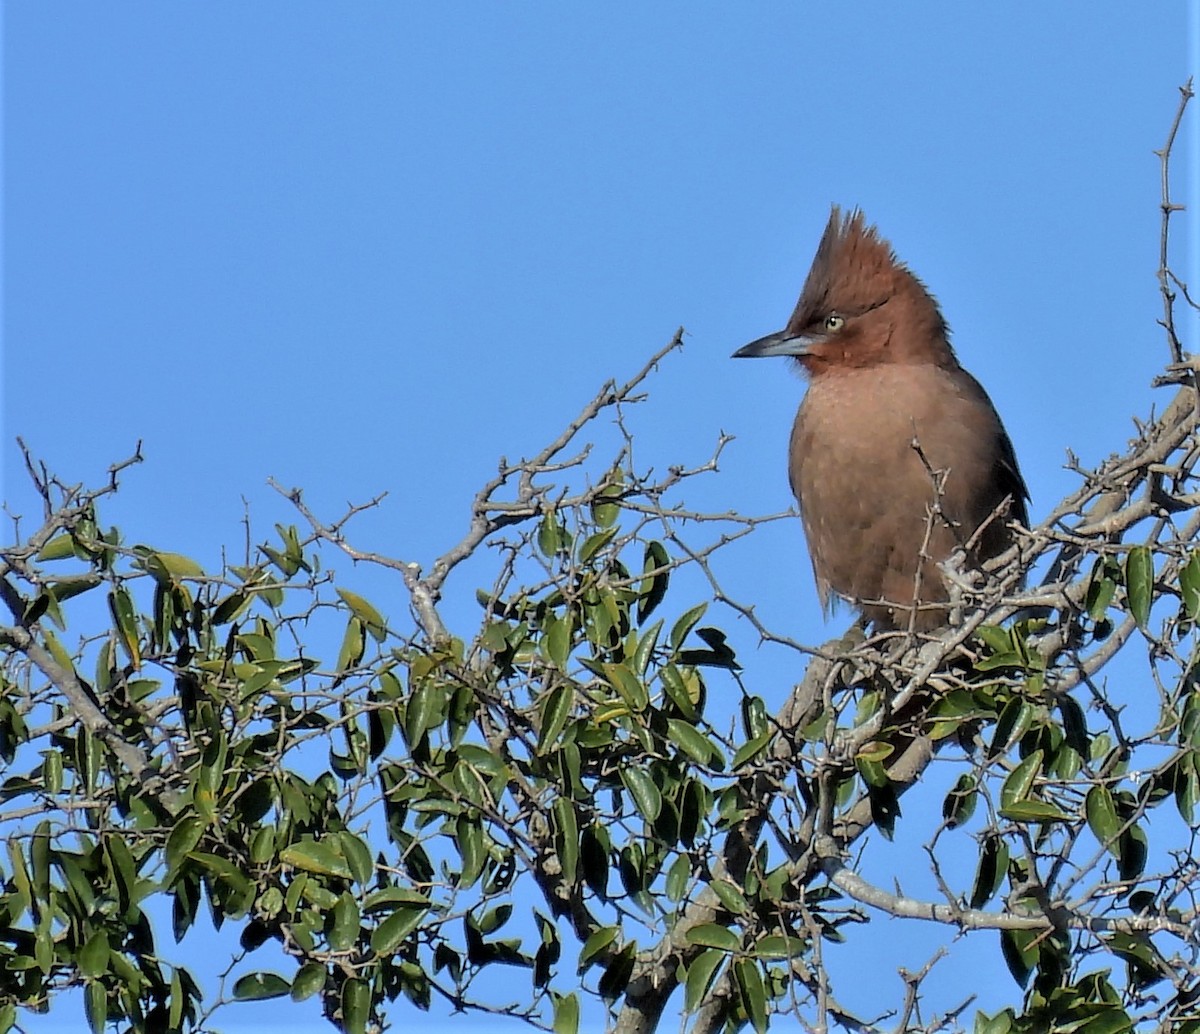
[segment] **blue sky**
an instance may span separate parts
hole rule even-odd
[[[1148,383],[1165,360],[1156,283],[1160,147],[1196,53],[1196,4],[1036,3],[595,4],[141,3],[72,6],[13,0],[4,5],[3,491],[11,512],[32,514],[15,435],[65,479],[96,482],[141,439],[146,460],[105,513],[131,536],[218,565],[222,547],[237,547],[247,506],[258,531],[293,517],[265,479],[303,487],[312,506],[329,517],[386,489],[389,500],[360,523],[362,545],[428,563],[465,529],[468,501],[498,461],[536,452],[609,377],[627,377],[682,324],[687,349],[664,365],[636,428],[640,456],[659,467],[705,460],[721,430],[735,435],[717,478],[697,490],[696,505],[766,514],[791,505],[783,464],[787,430],[804,385],[782,362],[732,362],[737,346],[784,324],[833,202],[860,206],[940,299],[962,361],[985,384],[1009,428],[1039,517],[1076,482],[1062,467],[1068,447],[1090,464],[1122,446],[1156,398]],[[798,523],[769,525],[724,576],[778,631],[815,644],[845,621],[826,625],[815,600]],[[1200,231],[1188,215],[1175,224],[1176,269],[1195,280]],[[1178,157],[1177,195],[1195,202],[1196,130],[1187,127]],[[353,572],[385,611],[405,609],[397,589]]]

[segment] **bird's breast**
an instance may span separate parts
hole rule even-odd
[[[802,402],[793,429],[789,461],[790,483],[799,502],[815,571],[824,598],[832,591],[858,599],[910,599],[921,556],[943,559],[957,541],[965,541],[1002,499],[990,487],[1003,430],[989,400],[965,372],[936,366],[894,365],[838,370],[814,377]],[[941,516],[930,517],[935,504]]]

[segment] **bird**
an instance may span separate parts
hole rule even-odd
[[[820,602],[827,613],[838,598],[856,605],[867,625],[880,632],[934,633],[950,623],[949,591],[941,564],[961,545],[969,565],[979,565],[1005,552],[1014,543],[1013,521],[1028,527],[1027,492],[1011,440],[982,384],[960,365],[937,301],[857,207],[845,213],[834,205],[796,306],[784,329],[753,341],[734,352],[734,357],[793,357],[809,381],[791,432],[788,466],[790,484],[799,506]]]

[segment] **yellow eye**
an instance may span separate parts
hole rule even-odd
[[[844,326],[845,322],[844,318],[836,314],[831,314],[825,318],[824,323],[825,330],[832,332],[838,331]]]

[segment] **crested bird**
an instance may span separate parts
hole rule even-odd
[[[784,330],[755,340],[736,351],[734,357],[789,356],[796,360],[809,381],[791,432],[788,467],[790,484],[798,502],[821,604],[828,611],[835,597],[850,601],[877,630],[934,631],[948,623],[948,590],[941,564],[961,545],[969,565],[978,565],[1006,551],[1013,542],[1012,520],[1027,526],[1027,492],[1012,445],[991,400],[979,382],[959,364],[937,301],[857,208],[845,215],[835,204],[794,311]]]

